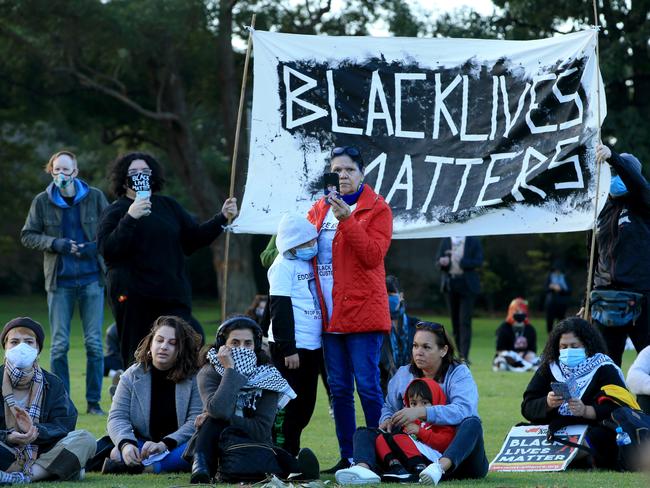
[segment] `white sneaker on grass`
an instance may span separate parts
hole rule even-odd
[[[338,470],[335,474],[335,478],[338,483],[343,485],[354,484],[365,484],[380,483],[381,480],[379,476],[370,469],[360,466],[353,466],[349,468]]]
[[[444,472],[442,468],[438,462],[433,462],[422,471],[421,471],[419,475],[420,483],[425,484],[432,484],[437,486]]]

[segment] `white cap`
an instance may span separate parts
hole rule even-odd
[[[314,225],[309,222],[304,216],[292,214],[285,214],[281,219],[278,228],[276,240],[276,245],[279,253],[283,255],[287,251],[316,238],[318,234]]]

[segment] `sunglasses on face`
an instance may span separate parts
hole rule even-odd
[[[331,157],[342,156],[340,155],[346,154],[352,158],[356,158],[360,157],[360,150],[353,146],[343,146],[341,147],[334,147],[331,151]]]
[[[73,174],[75,169],[67,170],[57,168],[52,170],[52,174],[56,175],[61,174],[62,174],[65,176],[69,176]]]
[[[143,169],[137,170],[139,169],[136,169],[132,170],[128,170],[127,175],[128,177],[138,175],[136,174],[141,174],[151,176],[152,174],[152,170],[150,169]]]

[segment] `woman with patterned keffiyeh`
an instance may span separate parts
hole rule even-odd
[[[617,456],[611,454],[617,452],[616,435],[614,431],[603,426],[601,422],[624,403],[637,408],[636,403],[627,391],[623,373],[617,365],[605,354],[607,350],[602,337],[596,328],[581,318],[573,317],[562,321],[552,330],[542,355],[543,361],[531,380],[525,392],[521,408],[523,417],[535,424],[549,424],[549,433],[555,432],[563,426],[578,424],[587,424],[586,440],[593,453],[592,466],[600,468],[617,469]],[[566,387],[561,395],[554,391],[552,383],[563,383]],[[621,392],[614,401],[611,391]]]
[[[247,434],[251,442],[272,445],[271,434],[276,412],[297,395],[275,367],[270,364],[270,359],[262,350],[262,331],[255,321],[245,316],[235,316],[227,320],[220,326],[214,345],[210,347],[204,358],[205,364],[199,372],[197,378],[205,412],[197,423],[198,431],[186,452],[186,456],[193,456],[191,483],[209,483],[215,474],[218,465],[219,443],[215,441],[228,426],[237,427]],[[301,473],[300,479],[317,479],[319,475],[319,464],[313,452],[308,449],[301,449],[297,459],[281,449],[275,448],[278,464],[287,473]]]
[[[7,323],[0,334],[0,340],[5,351],[4,363],[0,368],[2,379],[2,407],[0,411],[0,484],[26,483],[42,480],[81,480],[86,462],[95,452],[95,438],[84,430],[74,430],[77,418],[77,412],[60,379],[38,366],[38,355],[42,349],[45,335],[41,325],[28,317],[18,317]]]

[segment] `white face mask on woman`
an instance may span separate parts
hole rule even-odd
[[[5,358],[10,361],[13,366],[20,369],[31,368],[38,355],[38,350],[31,346],[23,342],[5,351]]]

